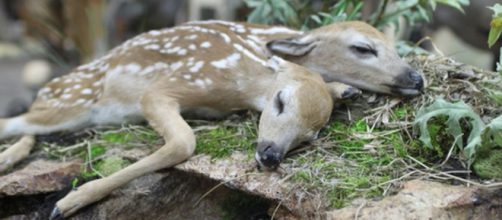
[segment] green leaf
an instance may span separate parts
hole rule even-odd
[[[490,145],[495,146],[502,147],[502,116],[499,116],[491,121],[486,127],[484,131],[482,137],[484,146],[485,145]]]
[[[426,9],[422,8],[424,7],[418,6],[417,5],[417,10],[419,14],[421,19],[425,20],[426,22],[430,22],[430,13],[427,12]]]
[[[497,42],[501,35],[502,31],[502,17],[496,17],[498,18],[494,18],[491,22],[491,28],[489,33],[488,42],[489,47],[491,47]]]
[[[263,3],[262,1],[258,0],[245,0],[245,2],[247,6],[247,7],[252,8],[256,8],[260,7]]]
[[[489,33],[488,42],[489,47],[491,47],[497,42],[501,35],[502,31],[502,5],[498,4],[493,5],[495,6],[489,7],[487,7],[493,11],[493,15],[492,20],[490,24],[491,28]]]
[[[311,17],[310,18],[315,22],[318,24],[321,24],[322,22],[318,15],[311,15]]]
[[[465,6],[469,5],[469,1],[461,0],[436,0],[437,3],[447,5],[456,9],[464,13],[464,11],[462,7],[463,5]]]
[[[414,123],[414,128],[420,130],[420,139],[428,148],[433,148],[430,134],[427,128],[428,122],[431,118],[441,116],[446,116],[449,118],[446,122],[447,127],[446,132],[454,137],[456,145],[460,149],[464,150],[465,155],[470,162],[473,158],[475,147],[480,144],[481,140],[480,136],[485,126],[479,115],[474,112],[471,107],[463,102],[451,103],[447,102],[442,99],[437,99],[434,103],[427,107],[420,109],[417,113]],[[462,138],[463,136],[462,128],[460,122],[461,118],[467,118],[469,123],[471,124],[471,129],[470,134],[467,140],[468,144],[464,147]]]
[[[74,178],[72,181],[71,186],[72,184],[72,189],[76,189],[78,184],[79,180],[78,178]]]
[[[495,6],[489,7],[488,8],[492,10],[494,14],[493,13],[493,17],[497,17],[502,16],[502,5],[497,3],[498,4],[493,5]]]

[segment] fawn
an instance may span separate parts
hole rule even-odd
[[[165,144],[154,153],[107,177],[86,183],[57,202],[52,217],[67,217],[81,208],[106,196],[113,190],[142,175],[180,163],[192,155],[196,144],[194,133],[180,114],[188,113],[207,118],[222,117],[236,110],[249,109],[262,112],[259,125],[257,150],[255,157],[258,164],[264,168],[275,169],[288,151],[302,142],[314,139],[321,128],[328,120],[332,110],[334,101],[357,96],[360,91],[351,86],[377,92],[409,96],[418,94],[423,87],[423,78],[399,58],[393,47],[393,43],[377,30],[362,22],[349,22],[330,25],[305,33],[281,27],[219,21],[205,21],[188,23],[174,28],[150,31],[125,42],[101,58],[77,68],[69,74],[53,80],[40,90],[36,99],[27,113],[17,117],[0,120],[0,139],[15,136],[23,136],[18,142],[0,154],[0,173],[28,156],[35,142],[34,136],[62,130],[74,130],[93,125],[131,123],[146,120],[165,139]]]

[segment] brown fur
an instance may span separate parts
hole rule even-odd
[[[328,121],[333,105],[333,99],[340,99],[349,86],[338,82],[324,83],[322,77],[310,70],[319,70],[324,79],[341,75],[342,79],[358,76],[358,80],[370,83],[377,78],[384,78],[376,83],[393,83],[387,77],[365,75],[369,70],[376,70],[371,66],[357,67],[349,54],[340,54],[346,50],[347,33],[354,29],[381,49],[385,63],[374,66],[400,66],[386,39],[367,25],[358,22],[334,25],[307,33],[303,33],[285,28],[218,21],[189,23],[172,29],[156,30],[137,36],[114,49],[107,55],[88,64],[80,66],[67,75],[53,80],[40,90],[37,98],[29,112],[16,118],[0,120],[0,138],[17,135],[25,135],[13,148],[0,154],[0,172],[12,166],[27,156],[33,145],[33,135],[78,128],[96,124],[120,124],[126,121],[147,120],[165,140],[165,145],[151,155],[108,177],[87,183],[61,200],[56,204],[55,215],[68,216],[85,206],[102,198],[115,189],[135,178],[158,169],[172,166],[190,157],[195,149],[195,135],[180,113],[193,112],[200,116],[222,115],[236,110],[247,109],[262,111],[259,127],[258,142],[264,147],[270,143],[277,156],[275,163],[279,163],[287,152],[301,142],[314,139],[321,127]],[[299,65],[271,56],[267,43],[286,38],[284,53],[301,53],[301,57],[292,58]],[[260,164],[267,159],[257,153],[257,159]],[[377,70],[387,72],[386,67]],[[340,59],[334,63],[332,57]],[[301,38],[296,42],[292,38]]]

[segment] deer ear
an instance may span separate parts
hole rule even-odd
[[[305,37],[296,37],[294,38],[293,38],[273,40],[267,43],[267,47],[271,52],[275,54],[295,56],[301,56],[305,55],[310,52],[310,51],[316,47],[316,45],[313,40],[310,40]]]

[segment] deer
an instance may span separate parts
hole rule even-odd
[[[91,126],[140,122],[145,120],[164,138],[164,145],[150,155],[109,176],[88,182],[74,190],[56,203],[51,218],[68,217],[80,209],[105,197],[112,191],[141,176],[160,169],[171,167],[186,160],[193,154],[196,144],[196,137],[182,115],[189,114],[204,118],[221,118],[232,112],[245,109],[261,112],[255,157],[257,164],[264,169],[275,170],[288,152],[301,144],[316,139],[320,129],[328,122],[334,105],[340,101],[356,97],[361,93],[360,89],[402,96],[417,96],[423,88],[423,78],[396,54],[393,43],[380,32],[366,23],[358,22],[337,23],[306,32],[302,32],[284,27],[222,21],[199,21],[186,23],[176,27],[149,31],[127,41],[110,51],[107,55],[76,68],[67,75],[54,79],[40,89],[34,102],[27,113],[16,117],[0,119],[0,139],[17,136],[21,136],[20,140],[0,154],[0,172],[5,171],[28,156],[35,143],[35,136],[63,130],[76,130]]]

